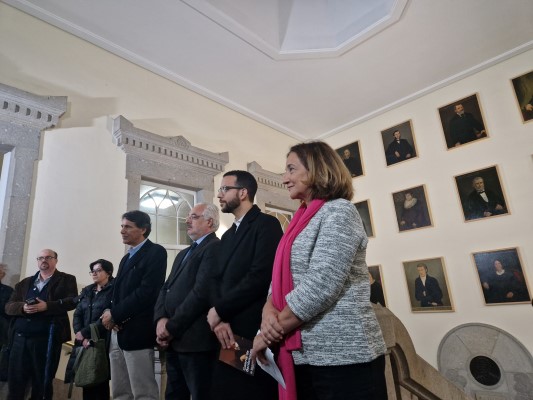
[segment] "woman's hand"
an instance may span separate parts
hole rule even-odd
[[[265,355],[265,351],[268,347],[266,342],[261,334],[258,334],[254,339],[253,344],[253,348],[251,353],[252,361],[255,361],[257,358],[263,365],[268,365],[268,363],[267,359]]]
[[[81,331],[78,331],[75,335],[75,340],[81,343],[84,339],[83,334],[82,336]]]
[[[269,345],[273,342],[277,343],[282,340],[285,333],[282,327],[279,323],[278,318],[279,313],[272,303],[269,297],[263,308],[262,316],[261,329],[261,334],[264,339],[266,344]]]

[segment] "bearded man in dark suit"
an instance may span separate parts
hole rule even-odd
[[[208,313],[208,321],[223,348],[231,348],[235,342],[234,333],[252,341],[260,327],[263,306],[266,300],[271,279],[273,263],[277,246],[282,234],[280,223],[276,218],[265,214],[253,203],[257,187],[256,179],[248,171],[230,171],[224,175],[218,194],[222,212],[235,215],[235,223],[221,238],[221,251],[217,281],[218,285],[217,297]],[[241,399],[270,400],[277,398],[277,382],[259,368],[255,368],[255,376],[250,376],[224,363],[218,362],[214,373],[213,390],[214,396],[221,395],[227,400]]]
[[[487,136],[483,123],[479,121],[470,113],[466,113],[462,104],[458,104],[454,106],[455,115],[451,118],[449,127],[452,143],[452,147],[456,147],[461,145]]]

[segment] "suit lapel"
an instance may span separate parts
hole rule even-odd
[[[129,259],[129,253],[126,254],[122,259],[120,263],[119,269],[119,273],[117,275],[117,280],[122,278],[135,267],[135,264],[141,259],[151,246],[152,242],[148,239],[143,246],[137,251],[131,259]]]
[[[235,255],[235,249],[237,249],[241,241],[246,237],[248,232],[250,229],[250,225],[261,211],[255,204],[250,211],[245,215],[233,237],[230,237],[230,233],[223,235],[223,250],[221,260],[222,270],[225,270],[226,267],[233,255]]]
[[[172,270],[166,284],[167,288],[170,287],[179,275],[183,268],[182,262],[188,251],[189,251],[190,247],[188,247],[180,252],[174,262]],[[186,260],[185,264],[188,262]]]
[[[190,250],[190,246],[179,253],[177,258],[174,263],[172,272],[170,278],[169,276],[167,287],[170,287],[177,278],[186,268],[186,267],[194,256],[196,254],[212,240],[216,236],[214,232],[206,237],[193,251],[183,263],[183,260]]]

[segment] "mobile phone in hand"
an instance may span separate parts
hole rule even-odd
[[[31,298],[25,300],[25,301],[27,305],[34,305],[38,303],[38,302],[37,298],[33,297]]]

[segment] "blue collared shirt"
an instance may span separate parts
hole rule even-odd
[[[145,240],[136,246],[134,247],[132,247],[128,250],[129,254],[129,258],[132,258],[136,253],[145,243],[148,239],[147,237]]]
[[[207,234],[192,242],[196,242],[198,246],[208,235],[212,234],[211,233],[211,232]]]

